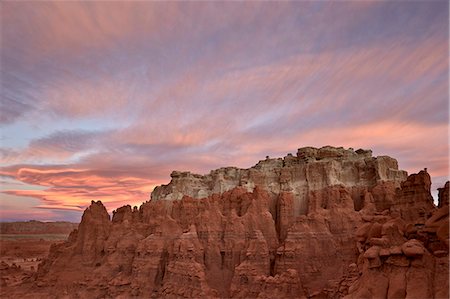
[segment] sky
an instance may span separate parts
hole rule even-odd
[[[82,213],[92,200],[101,200],[110,211],[125,204],[138,205],[147,200],[156,185],[169,183],[171,170],[185,170],[203,174],[223,166],[250,167],[266,156],[281,157],[305,146],[339,146],[372,149],[375,155],[387,155],[397,158],[401,169],[415,173],[427,167],[432,179],[433,194],[448,180],[449,166],[449,1],[237,2],[31,2],[3,1],[1,5],[0,200],[0,219],[4,221],[31,220],[52,221],[57,220],[79,221]]]

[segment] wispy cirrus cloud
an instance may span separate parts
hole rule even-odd
[[[26,148],[0,148],[0,161],[4,164],[11,164],[19,162],[50,163],[65,161],[83,154],[95,152],[99,146],[107,146],[106,135],[111,133],[111,131],[94,131],[72,130],[63,130],[61,131],[56,131],[47,136],[31,140]]]
[[[379,155],[388,154],[397,158],[401,167],[412,173],[427,166],[435,182],[442,182],[448,173],[448,2],[343,2],[339,3],[313,2],[246,3],[80,2],[2,2],[1,101],[1,174],[8,178],[1,189],[9,204],[13,198],[31,198],[29,208],[37,207],[41,216],[44,211],[82,210],[93,199],[102,199],[110,210],[123,204],[146,201],[155,184],[166,183],[172,170],[190,170],[203,173],[218,167],[230,165],[249,167],[262,157],[283,155],[305,145],[329,145],[372,148]]]
[[[28,184],[47,187],[41,190],[26,190],[20,189],[4,190],[3,193],[12,195],[30,197],[36,198],[41,200],[42,204],[35,206],[38,208],[61,210],[68,210],[83,211],[93,199],[100,199],[104,201],[110,209],[121,207],[124,203],[139,204],[148,199],[149,194],[155,185],[155,181],[148,179],[144,179],[133,177],[128,177],[123,174],[118,174],[110,175],[105,171],[101,171],[89,169],[70,169],[66,168],[60,169],[48,169],[41,169],[37,166],[31,166],[31,168],[18,167],[2,173]]]
[[[144,148],[137,144],[128,144],[123,151],[113,151],[94,154],[83,159],[78,164],[53,166],[20,165],[3,168],[2,174],[27,184],[47,187],[42,190],[7,190],[2,192],[8,194],[40,198],[46,204],[37,206],[57,209],[82,210],[92,199],[101,199],[111,209],[130,203],[137,204],[147,200],[154,186],[168,182],[168,174],[175,169],[206,173],[213,168],[229,165],[248,167],[255,163],[259,158],[268,154],[272,156],[283,155],[288,151],[294,151],[300,145],[322,146],[328,144],[355,147],[372,148],[377,156],[387,154],[394,156],[399,155],[400,168],[407,170],[411,173],[427,167],[432,176],[439,178],[439,183],[448,172],[448,146],[430,148],[428,144],[437,144],[448,131],[447,125],[430,125],[390,122],[359,125],[349,128],[320,128],[288,136],[260,136],[244,134],[236,134],[233,139],[218,143],[206,149],[204,143],[186,147],[181,147],[167,155],[162,154],[167,148]],[[123,158],[124,154],[133,156],[131,158]],[[440,187],[436,181],[434,188]],[[413,149],[410,144],[416,144]],[[431,130],[435,134],[428,134]],[[425,157],[422,152],[428,153]]]

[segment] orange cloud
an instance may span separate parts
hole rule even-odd
[[[88,206],[91,200],[102,200],[108,208],[111,210],[126,204],[132,204],[137,205],[149,199],[149,194],[153,189],[157,182],[153,180],[130,177],[107,177],[95,173],[95,171],[84,169],[35,169],[29,168],[19,168],[14,172],[10,171],[9,175],[22,182],[33,185],[45,186],[49,188],[42,190],[28,190],[18,189],[3,190],[1,193],[19,196],[36,198],[42,200],[43,204],[37,205],[36,208],[74,210],[82,211]]]

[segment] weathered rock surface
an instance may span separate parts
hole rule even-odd
[[[407,177],[405,172],[398,169],[396,160],[385,156],[373,158],[370,151],[325,147],[299,149],[296,157],[289,155],[282,159],[266,159],[250,169],[222,168],[205,176],[174,172],[170,184],[155,189],[150,200],[139,208],[123,207],[114,212],[111,220],[101,202],[93,202],[86,211],[79,226],[66,243],[53,246],[48,258],[41,264],[33,280],[22,284],[23,289],[37,297],[100,298],[340,298],[448,298],[448,200],[441,198],[442,206],[439,210],[430,201],[430,178],[426,171]],[[447,185],[443,190],[439,195],[449,194]],[[12,294],[21,295],[16,288]]]
[[[329,186],[340,185],[349,189],[354,199],[354,203],[360,210],[362,202],[360,198],[367,188],[371,188],[382,182],[391,182],[394,187],[399,187],[401,182],[405,181],[407,176],[406,172],[398,169],[398,164],[396,160],[387,156],[372,157],[372,152],[368,150],[356,150],[326,146],[319,149],[310,147],[299,148],[296,156],[289,154],[283,158],[267,158],[258,162],[255,166],[248,169],[241,169],[234,167],[221,168],[213,171],[206,175],[202,175],[186,172],[174,171],[171,175],[172,179],[169,184],[156,187],[151,196],[153,200],[179,200],[185,195],[195,198],[202,198],[215,194],[219,194],[237,187],[242,187],[251,192],[255,186],[261,186],[268,191],[272,201],[271,212],[275,213],[274,199],[282,192],[290,192],[294,198],[293,212],[295,216],[308,214],[308,196],[310,191],[321,190]]]
[[[440,189],[439,202],[443,203],[439,209],[429,205],[429,177],[425,170],[411,176],[402,184],[402,188],[396,191],[397,195],[389,212],[364,218],[365,223],[355,232],[360,253],[357,261],[358,275],[354,275],[353,281],[347,284],[341,283],[341,291],[348,292],[347,298],[449,298],[449,292],[449,259],[449,237],[448,233],[449,215],[448,199],[442,196],[448,196],[448,181],[444,188]],[[415,201],[409,201],[412,197]]]

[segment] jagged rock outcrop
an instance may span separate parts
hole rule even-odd
[[[431,179],[425,168],[417,174],[410,175],[407,180],[401,183],[401,188],[397,190],[396,199],[391,209],[400,212],[403,219],[410,221],[420,222],[423,224],[428,217],[430,212],[434,210],[433,198],[431,195]]]
[[[299,149],[297,156],[289,155],[282,159],[266,159],[250,169],[222,168],[205,176],[176,172],[172,173],[172,181],[167,185],[156,188],[150,201],[138,207],[125,206],[116,210],[111,220],[101,202],[93,202],[84,214],[78,230],[73,232],[66,243],[53,246],[49,256],[40,266],[33,282],[28,283],[29,290],[47,297],[100,298],[333,298],[417,298],[421,297],[438,298],[448,295],[448,200],[441,198],[442,207],[438,210],[430,199],[430,179],[426,170],[406,178],[406,172],[398,170],[396,159],[388,157],[372,157],[371,151],[326,147],[318,149],[309,147]],[[449,194],[447,184],[440,194]]]
[[[449,185],[450,183],[448,181],[444,184],[446,185],[442,188],[438,188],[438,198],[439,196],[438,208],[441,208],[449,205],[449,200],[450,196],[449,191]]]
[[[195,198],[202,198],[215,194],[219,194],[237,187],[242,187],[251,192],[256,185],[262,187],[269,192],[271,199],[270,211],[275,214],[275,198],[282,192],[289,192],[294,196],[293,211],[295,216],[308,213],[308,195],[310,191],[320,190],[329,186],[340,185],[351,190],[355,205],[361,207],[361,197],[367,189],[373,187],[382,182],[390,182],[395,187],[399,187],[401,182],[405,181],[408,173],[398,169],[398,164],[396,160],[387,156],[372,157],[372,152],[368,150],[356,150],[326,146],[319,149],[310,147],[300,148],[295,157],[290,154],[283,158],[267,158],[258,162],[255,166],[248,169],[241,169],[234,167],[221,168],[213,171],[206,175],[200,175],[187,172],[174,171],[171,175],[172,180],[169,184],[156,187],[151,196],[153,200],[179,200],[185,195]]]
[[[355,233],[360,254],[358,260],[359,275],[353,275],[353,282],[340,289],[348,291],[347,298],[449,298],[448,270],[449,237],[448,232],[449,221],[448,198],[442,198],[448,195],[449,182],[440,191],[439,202],[444,204],[438,209],[429,205],[430,194],[429,190],[430,183],[429,176],[424,170],[417,174],[413,174],[402,184],[402,188],[398,190],[396,200],[390,210],[382,214],[362,218],[365,222]],[[404,202],[407,197],[409,205]],[[415,198],[413,202],[408,199]],[[423,218],[428,218],[425,223]],[[429,213],[431,217],[426,217]]]

